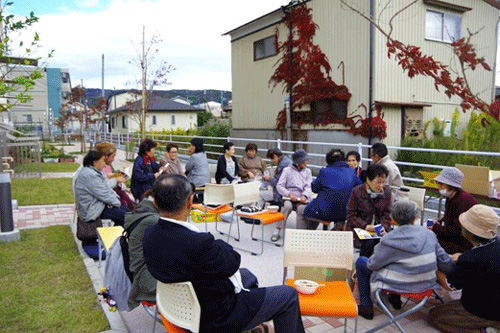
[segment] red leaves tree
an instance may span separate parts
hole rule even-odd
[[[371,18],[354,7],[345,0],[340,0],[343,5],[365,18],[388,39],[386,43],[389,58],[394,57],[398,64],[407,74],[410,79],[418,75],[422,75],[432,78],[434,82],[434,86],[436,90],[444,89],[444,93],[450,98],[455,95],[462,100],[461,105],[463,112],[472,109],[476,109],[491,116],[496,120],[500,122],[500,103],[495,102],[490,105],[479,97],[478,95],[473,93],[468,81],[466,72],[469,70],[474,70],[480,65],[485,71],[491,71],[490,67],[485,61],[484,57],[478,57],[474,47],[471,42],[471,38],[477,33],[468,32],[468,36],[460,39],[452,43],[451,47],[458,61],[460,69],[460,73],[452,73],[448,66],[438,61],[434,60],[432,56],[422,54],[420,47],[404,43],[391,37],[393,28],[393,20],[401,13],[420,0],[414,0],[403,7],[393,15],[389,21],[389,29],[387,32]]]
[[[327,58],[318,45],[313,44],[313,39],[319,26],[312,21],[312,10],[302,3],[288,7],[288,12],[283,19],[283,23],[292,30],[293,38],[280,42],[278,30],[276,30],[276,37],[275,44],[278,52],[281,56],[277,63],[276,69],[269,82],[273,89],[280,84],[284,84],[283,92],[290,94],[290,88],[292,88],[292,103],[290,107],[292,115],[292,122],[296,124],[304,123],[309,120],[299,118],[293,111],[313,102],[328,99],[335,99],[348,102],[351,96],[347,87],[343,85],[337,85],[330,76],[331,67]],[[277,119],[277,129],[284,130],[286,123],[285,108],[279,112]]]

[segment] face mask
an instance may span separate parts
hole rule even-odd
[[[449,197],[451,193],[445,189],[440,189],[439,192],[442,196]]]

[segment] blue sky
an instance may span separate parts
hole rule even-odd
[[[218,89],[231,90],[231,73],[230,40],[228,36],[220,36],[224,33],[278,8],[282,5],[288,4],[289,0],[252,0],[251,4],[242,6],[242,2],[235,0],[188,1],[154,0],[13,0],[13,5],[8,8],[8,12],[26,17],[32,10],[40,19],[31,30],[24,32],[20,38],[26,42],[30,41],[35,31],[40,34],[40,46],[35,55],[45,59],[50,50],[55,50],[53,57],[47,60],[46,67],[69,68],[73,87],[83,81],[84,87],[101,88],[102,53],[105,57],[105,88],[137,88],[135,82],[140,79],[140,68],[131,63],[138,59],[141,46],[143,25],[146,29],[146,45],[153,35],[161,36],[162,43],[156,45],[159,51],[155,58],[167,61],[175,69],[169,76],[170,85],[160,89]]]

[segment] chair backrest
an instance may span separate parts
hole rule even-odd
[[[260,190],[259,192],[260,185],[260,181],[254,181],[250,182],[238,184],[234,184],[234,206],[235,206],[253,203],[258,201],[260,196]]]
[[[351,271],[353,267],[353,235],[351,231],[333,231],[311,230],[286,229],[284,249],[284,267],[293,266],[320,267],[333,268],[339,268]]]
[[[157,283],[156,302],[158,310],[168,321],[175,325],[183,328],[195,333],[199,332],[201,312],[201,308],[191,282],[165,283],[158,281]]]
[[[233,184],[206,184],[204,191],[204,205],[220,205],[232,203],[234,200],[234,195]]]
[[[418,204],[419,209],[423,212],[424,210],[425,196],[426,190],[425,188],[421,188],[405,186],[405,187],[409,189],[409,200],[413,201]]]

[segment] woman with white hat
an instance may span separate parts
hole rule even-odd
[[[459,222],[459,215],[468,210],[476,203],[475,199],[468,193],[461,189],[462,184],[464,177],[463,173],[458,169],[454,167],[445,167],[435,179],[438,184],[440,194],[446,197],[444,216],[431,227],[429,227],[436,235],[440,244],[447,253],[451,254],[465,251],[473,246],[464,238],[461,233],[462,229]]]
[[[500,241],[497,236],[500,218],[492,208],[484,205],[478,204],[459,216],[459,221],[462,227],[462,235],[474,246],[462,254],[458,253],[451,257],[456,262],[454,268],[446,275],[448,284],[452,287],[462,290],[461,298],[433,308],[429,311],[428,320],[431,325],[442,332],[468,332],[479,331],[491,332],[485,328],[491,327],[500,330]]]

